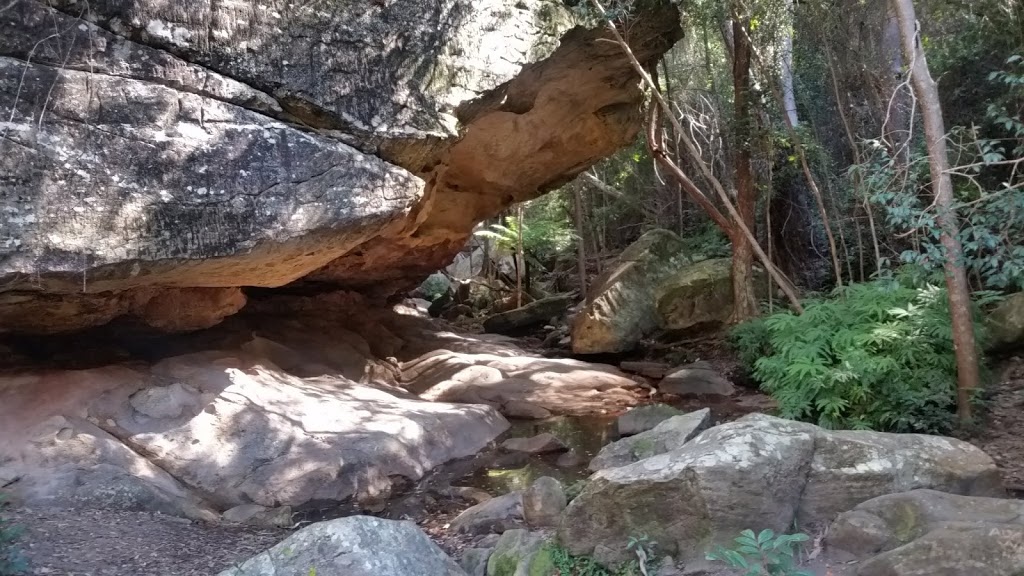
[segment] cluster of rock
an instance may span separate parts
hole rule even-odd
[[[150,511],[196,519],[290,526],[292,512],[316,502],[351,502],[356,510],[380,510],[392,495],[395,482],[415,481],[445,462],[477,454],[510,426],[503,415],[540,418],[554,414],[596,412],[635,404],[634,382],[612,367],[531,356],[503,337],[458,335],[443,331],[422,317],[361,310],[360,298],[328,315],[329,297],[316,302],[301,299],[273,304],[282,313],[276,317],[263,308],[233,319],[248,328],[222,326],[205,336],[202,349],[152,362],[128,361],[84,369],[16,368],[0,374],[0,483],[19,503],[36,506],[87,507]]]
[[[556,546],[574,555],[587,555],[609,568],[637,557],[627,546],[631,537],[646,536],[659,555],[658,575],[713,573],[703,556],[716,545],[728,545],[741,530],[770,528],[784,534],[795,526],[813,534],[824,534],[822,565],[829,573],[855,576],[953,576],[977,572],[1010,576],[1024,571],[1024,503],[1005,499],[999,473],[990,458],[970,444],[944,437],[825,430],[818,427],[758,414],[708,429],[708,411],[686,414],[649,409],[622,418],[620,428],[636,433],[608,446],[590,467],[598,470],[570,503],[561,485],[553,478],[540,478],[527,488],[469,508],[452,523],[452,530],[487,536],[463,553],[457,569],[408,525],[386,525],[375,519],[335,521],[337,527],[318,525],[307,529],[227,575],[300,574],[287,568],[301,562],[300,569],[356,565],[362,555],[375,557],[361,565],[378,571],[348,574],[391,574],[389,566],[408,561],[407,555],[423,555],[417,575],[503,576],[553,573]],[[359,536],[361,522],[385,533],[380,546]],[[409,546],[396,553],[391,534],[408,539]],[[650,446],[641,454],[636,448],[640,440]],[[613,461],[611,454],[630,457]],[[324,545],[334,537],[340,544]]]
[[[620,254],[612,264],[596,279],[589,292],[586,306],[574,316],[571,333],[572,350],[579,354],[624,352],[634,348],[640,340],[656,331],[676,331],[716,327],[727,321],[732,313],[732,299],[731,264],[728,258],[709,259],[689,252],[682,239],[670,231],[657,229],[646,233]]]

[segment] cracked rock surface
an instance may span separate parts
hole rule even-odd
[[[599,40],[608,32],[573,26],[573,15],[555,0],[524,0],[294,3],[260,0],[254,2],[15,0],[0,16],[0,222],[0,325],[6,331],[52,333],[99,325],[124,315],[172,332],[212,326],[246,304],[239,286],[278,287],[295,282],[354,289],[380,297],[411,285],[450,260],[479,221],[561,184],[633,139],[641,122],[639,82],[618,46]],[[643,62],[659,57],[680,36],[678,13],[668,2],[656,2],[629,24],[632,49]]]

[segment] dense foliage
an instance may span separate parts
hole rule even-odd
[[[782,312],[738,326],[733,333],[733,340],[743,360],[751,365],[754,376],[779,403],[781,416],[813,422],[827,428],[871,429],[904,432],[947,432],[954,423],[956,369],[946,296],[943,288],[902,277],[846,286],[827,298],[809,301],[803,315]]]

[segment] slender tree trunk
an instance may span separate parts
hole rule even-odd
[[[582,192],[579,185],[577,184],[572,186],[574,205],[573,211],[577,238],[577,255],[580,292],[584,296],[586,304],[590,305],[590,297],[588,292],[586,266],[585,229],[584,231],[583,209]]]
[[[749,100],[751,51],[748,35],[744,28],[749,22],[749,18],[736,15],[733,19],[733,63],[734,109],[736,129],[734,165],[736,184],[736,209],[742,221],[751,233],[755,232],[756,187],[751,166],[751,142],[753,134]],[[732,277],[734,302],[733,321],[739,322],[757,315],[757,310],[752,271],[753,252],[749,239],[735,226],[730,238],[732,246]]]
[[[910,64],[911,83],[921,108],[930,163],[930,169],[941,242],[945,252],[944,264],[958,374],[958,414],[962,424],[968,424],[972,416],[971,403],[972,395],[980,386],[979,366],[971,312],[970,290],[963,262],[962,248],[958,236],[958,219],[953,202],[953,191],[948,162],[944,123],[937,85],[931,76],[920,39],[913,0],[890,0],[898,19],[904,56]]]
[[[517,207],[517,243],[516,266],[516,304],[517,308],[522,306],[523,277],[525,264],[522,234],[524,224],[523,219],[523,208],[521,203]]]
[[[885,61],[884,77],[882,87],[885,92],[883,101],[887,107],[883,111],[882,139],[889,145],[891,155],[901,167],[906,167],[909,159],[908,139],[910,132],[909,127],[913,119],[910,115],[909,95],[906,87],[902,85],[903,63],[901,32],[901,24],[897,7],[890,2],[886,12],[886,22],[882,38],[882,50]]]
[[[793,37],[795,21],[795,0],[788,0],[786,4],[786,28],[783,32],[781,56],[782,56],[781,69],[781,80],[785,113],[789,119],[790,124],[795,127],[799,124],[796,105],[794,84],[793,65]]]

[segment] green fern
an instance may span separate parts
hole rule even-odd
[[[905,432],[948,432],[954,423],[956,368],[946,296],[944,289],[903,277],[847,286],[826,299],[809,301],[802,316],[784,312],[743,324],[734,330],[732,342],[762,388],[777,400],[782,417],[813,422],[827,428],[869,429]],[[976,323],[981,339],[981,323]]]

